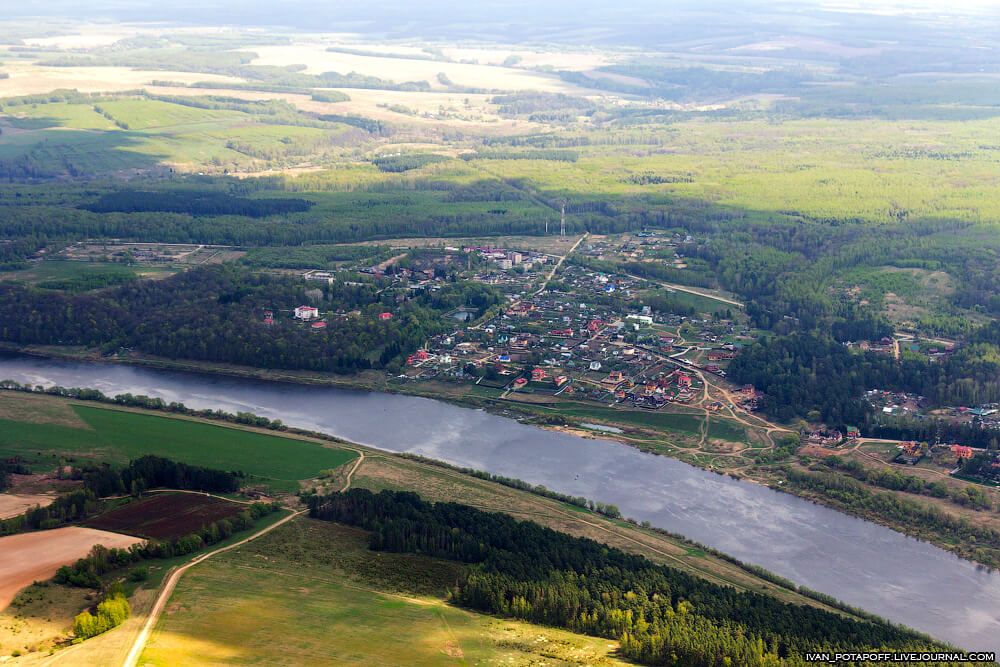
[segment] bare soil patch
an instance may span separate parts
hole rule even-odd
[[[0,538],[0,609],[7,607],[14,598],[18,591],[34,582],[51,578],[59,567],[85,556],[96,543],[109,547],[125,548],[142,540],[133,537],[82,527],[66,527],[50,530],[19,534]]]
[[[52,503],[56,496],[52,495],[14,494],[4,493],[0,495],[0,519],[5,519],[23,514],[26,510],[37,505],[42,506],[46,506]]]
[[[244,505],[221,499],[188,493],[162,494],[143,499],[102,515],[88,522],[89,527],[120,532],[155,539],[171,539],[191,534],[216,521],[235,516],[245,509]]]

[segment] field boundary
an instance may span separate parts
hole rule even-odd
[[[201,555],[184,565],[175,569],[164,582],[139,635],[135,640],[123,663],[123,667],[135,667],[139,657],[147,642],[154,626],[182,575],[190,568],[216,555],[230,550],[253,540],[265,534],[298,516],[304,514],[307,510],[299,510],[268,526],[254,534],[234,543]]]

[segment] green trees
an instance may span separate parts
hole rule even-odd
[[[123,623],[131,614],[131,608],[124,594],[119,591],[99,602],[97,606],[95,615],[86,610],[74,618],[73,633],[77,639],[86,639],[103,633]]]
[[[457,503],[427,503],[412,493],[353,489],[347,493],[305,497],[312,517],[370,529],[371,549],[433,556],[468,563],[467,573],[456,582],[451,598],[460,606],[619,640],[624,656],[646,665],[726,666],[800,665],[802,652],[843,645],[890,648],[933,646],[932,642],[882,622],[867,622],[813,608],[782,603],[774,598],[711,583],[590,540],[572,537],[526,521],[522,523],[504,514],[487,513]]]
[[[291,368],[348,373],[403,360],[430,336],[444,329],[440,309],[452,304],[486,308],[497,303],[498,296],[490,288],[475,284],[459,284],[398,304],[392,291],[381,292],[379,283],[322,285],[324,309],[359,310],[358,316],[339,315],[342,325],[316,330],[296,324],[288,314],[274,326],[263,326],[264,311],[289,311],[308,301],[305,284],[293,278],[255,273],[234,265],[215,265],[186,272],[165,280],[133,283],[102,294],[63,295],[34,290],[12,283],[0,283],[0,340],[22,343],[73,344],[101,347],[110,352],[123,346],[162,356],[275,368]],[[396,316],[384,321],[378,315],[390,309]]]

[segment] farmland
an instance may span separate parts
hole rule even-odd
[[[245,508],[242,504],[218,498],[188,493],[157,494],[149,498],[130,503],[121,508],[104,513],[89,521],[87,525],[92,528],[152,539],[164,540],[175,539],[195,532],[216,521],[233,517]]]
[[[210,655],[219,660],[250,660],[247,649],[266,663],[273,651],[284,651],[295,664],[308,663],[320,648],[315,628],[339,627],[354,640],[344,662],[396,661],[406,645],[419,652],[407,660],[435,663],[441,655],[481,656],[485,660],[513,658],[516,664],[537,659],[538,653],[573,664],[615,664],[608,642],[526,624],[478,616],[443,604],[441,594],[455,575],[455,565],[415,556],[373,555],[365,548],[365,539],[353,529],[298,518],[263,538],[197,566],[184,576],[142,659],[159,665],[169,655]],[[795,592],[760,579],[738,567],[683,542],[545,498],[429,464],[379,452],[369,452],[361,466],[349,476],[354,462],[347,461],[318,482],[328,489],[339,489],[346,483],[370,489],[411,489],[430,499],[458,501],[505,512],[575,534],[590,537],[718,582],[745,589],[762,591],[796,603],[819,604]],[[32,636],[49,639],[60,625],[59,614],[76,614],[71,590],[64,597],[59,588],[31,588],[14,638]],[[120,631],[86,642],[73,652],[80,660],[121,660],[123,642],[130,642],[164,568],[184,557],[153,566],[156,575],[132,595],[138,615]],[[182,494],[153,497],[125,507],[125,513],[141,510],[143,516],[162,514],[161,503],[177,501]],[[234,609],[239,618],[267,618],[267,631],[234,621]],[[386,643],[385,628],[401,624],[414,629]],[[44,398],[45,404],[67,404],[60,399]],[[66,596],[68,608],[52,606]],[[41,622],[45,613],[53,622]]]
[[[97,0],[86,25],[66,0],[65,17],[0,20],[0,344],[9,350],[406,393],[450,400],[570,433],[605,436],[738,478],[769,484],[930,541],[988,566],[1000,564],[996,494],[947,477],[943,496],[896,475],[892,457],[841,433],[930,438],[932,418],[975,444],[995,448],[1000,379],[999,97],[993,16],[956,13],[944,29],[922,14],[879,17],[850,9],[811,16],[806,9],[644,10],[640,26],[618,7],[582,7],[571,16],[529,3],[505,18],[482,7],[423,6],[412,14],[378,3],[358,15],[334,3],[303,16],[239,7],[225,29],[205,6],[187,7],[181,28],[170,6],[128,16],[127,3]],[[614,642],[470,614],[444,602],[462,566],[422,557],[368,552],[360,531],[298,518],[261,538],[195,566],[185,575],[140,662],[542,663],[614,664]],[[263,422],[163,405],[160,414],[120,407],[145,405],[135,397],[83,403],[19,385],[0,396],[0,471],[24,497],[0,496],[0,517],[79,485],[100,464],[118,466],[148,454],[247,474],[242,494],[277,494],[290,509],[303,488],[413,490],[429,499],[467,502],[626,549],[719,583],[817,607],[826,604],[685,542],[584,508],[417,461],[304,435],[235,425]],[[86,525],[137,536],[171,540],[238,511],[241,506],[189,493],[110,501],[114,508]],[[81,663],[119,663],[167,567],[187,562],[178,555],[128,587],[138,616],[118,631],[70,649]],[[24,608],[51,643],[85,602],[73,591],[45,623],[48,586],[26,590]],[[897,414],[860,400],[872,390],[907,397]],[[940,470],[917,469],[924,482],[944,477],[956,451],[939,444]],[[843,452],[851,468],[824,457]]]
[[[45,506],[52,502],[55,496],[39,494],[34,495],[28,494],[16,494],[4,493],[0,495],[0,519],[10,518],[24,513],[25,510],[35,506]]]
[[[33,582],[50,578],[60,566],[70,563],[86,555],[94,544],[101,544],[109,548],[114,547],[123,548],[141,541],[137,538],[83,527],[67,527],[51,530],[7,536],[0,539],[0,609],[6,608],[18,591]]]
[[[312,477],[322,470],[336,467],[357,456],[349,450],[331,448],[303,440],[247,431],[181,419],[175,419],[75,404],[71,411],[82,420],[87,428],[75,428],[59,424],[22,421],[4,421],[0,436],[0,454],[7,457],[20,455],[30,459],[42,451],[53,464],[57,457],[74,457],[123,463],[146,454],[156,454],[194,465],[240,470],[256,477],[262,482],[282,491],[295,491],[298,487],[298,481]],[[6,394],[0,396],[0,405],[9,400]]]

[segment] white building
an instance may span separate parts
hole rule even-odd
[[[512,268],[513,264],[511,260],[507,259],[503,259],[499,261],[499,268],[504,270],[508,270]]]
[[[307,321],[319,318],[319,312],[317,308],[309,306],[300,306],[295,308],[294,313],[295,318],[303,321]]]

